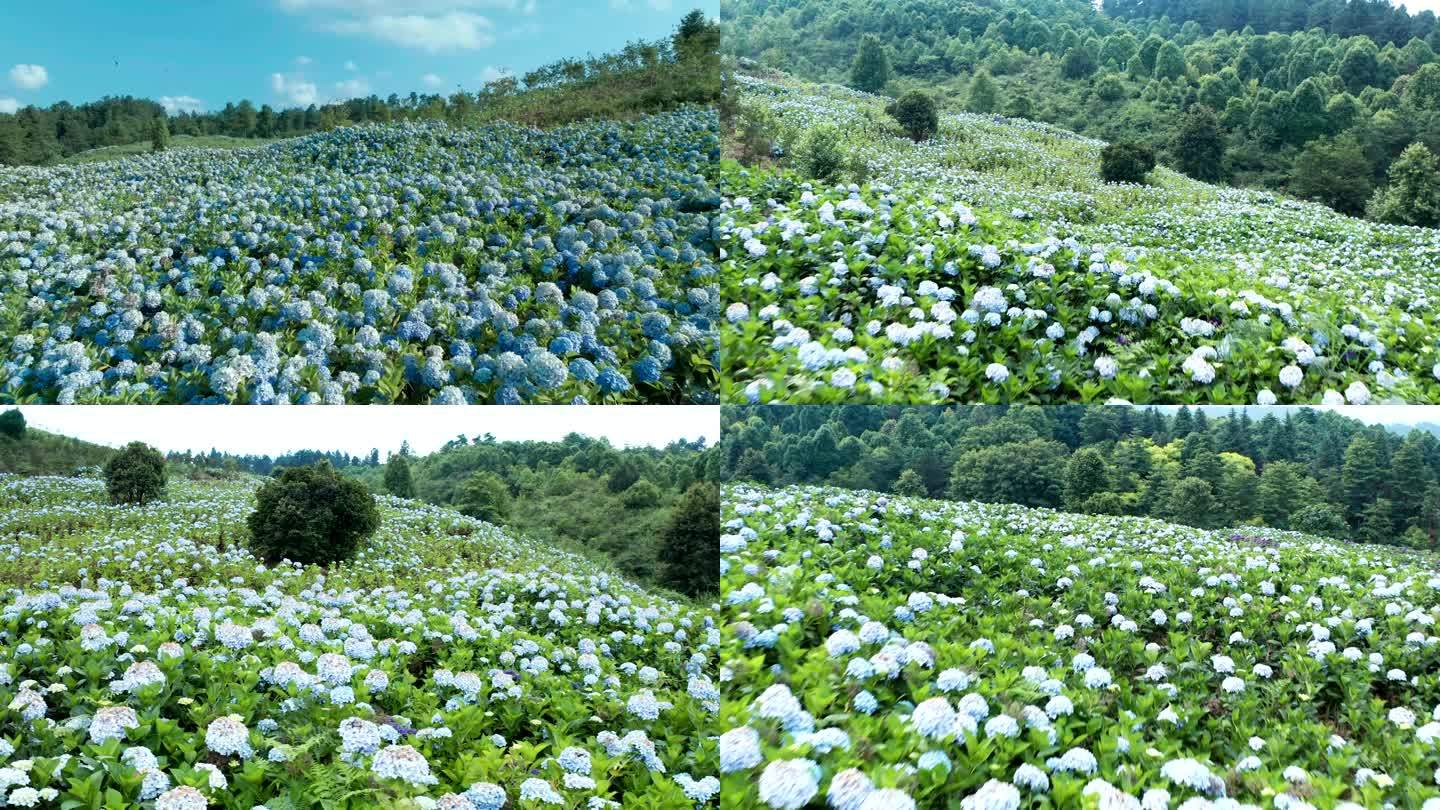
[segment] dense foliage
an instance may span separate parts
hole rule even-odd
[[[725,402],[840,403],[1038,402],[1233,403],[1440,402],[1440,276],[1440,230],[1377,224],[1262,192],[1221,189],[1157,167],[1144,186],[1104,183],[1099,171],[1102,142],[1033,122],[966,113],[941,115],[938,137],[914,144],[883,111],[890,99],[776,76],[739,72],[731,146],[751,164],[722,164],[722,299],[726,302],[720,392]],[[829,183],[805,176],[804,144],[820,128],[832,133],[843,171]],[[1206,115],[1197,105],[1186,142],[1205,154]],[[1434,200],[1433,186],[1418,184],[1407,199]]]
[[[726,489],[722,513],[721,788],[726,806],[770,809],[959,807],[963,810],[1223,808],[1435,808],[1440,805],[1440,679],[1435,672],[1440,585],[1434,555],[1346,544],[1270,529],[1207,531],[1144,518],[1076,515],[1015,506],[946,502],[832,488],[735,485]]]
[[[1119,142],[1109,144],[1102,149],[1100,159],[1100,178],[1107,183],[1144,183],[1149,172],[1154,169],[1156,162],[1153,150],[1142,144]]]
[[[20,438],[9,438],[0,433],[0,473],[39,475],[70,475],[81,469],[101,468],[115,455],[116,449],[65,436],[53,434],[27,426]]]
[[[141,442],[130,442],[107,462],[104,468],[106,489],[112,504],[123,505],[133,504],[142,506],[165,497],[168,477],[164,456],[158,450]]]
[[[713,399],[718,297],[706,191],[718,151],[718,124],[713,110],[689,108],[623,122],[599,121],[542,131],[505,124],[463,129],[432,122],[346,128],[259,148],[227,151],[176,150],[81,166],[0,170],[0,279],[0,401],[219,403],[693,402]]]
[[[645,590],[603,567],[439,507],[381,497],[381,527],[350,560],[327,569],[267,565],[248,551],[246,517],[254,506],[253,483],[175,483],[170,501],[140,509],[109,506],[101,482],[83,478],[0,478],[0,576],[6,584],[0,640],[0,707],[8,707],[0,753],[8,807],[306,810],[312,808],[558,808],[666,810],[716,805],[717,630],[711,615]]]
[[[26,421],[22,413],[16,407],[0,413],[0,436],[17,441],[25,437],[26,429]]]
[[[1435,547],[1440,521],[1440,425],[1394,431],[1314,409],[1254,408],[1212,416],[1183,407],[1176,411],[1097,406],[912,408],[844,407],[739,407],[723,409],[722,476],[766,484],[821,483],[918,495],[1057,508],[1078,512],[1150,516],[1195,526],[1263,525],[1387,544]]]
[[[1431,11],[1412,16],[1382,0],[1345,0],[1236,3],[1229,0],[1106,3],[1104,14],[1083,0],[976,0],[962,4],[940,0],[723,0],[725,51],[811,80],[844,83],[858,89],[897,96],[914,87],[938,93],[944,108],[1004,114],[1048,122],[1094,138],[1147,143],[1170,165],[1204,169],[1201,176],[1304,195],[1351,214],[1363,216],[1371,188],[1385,184],[1389,168],[1409,144],[1419,141],[1440,152],[1440,30]],[[1313,163],[1300,160],[1309,148],[1340,136],[1360,146],[1330,188],[1317,183]],[[1184,153],[1185,113],[1199,103],[1216,112],[1216,136],[1207,143],[1214,162],[1202,162]],[[869,64],[884,61],[890,81],[856,81],[857,48]]]
[[[278,477],[261,485],[255,494],[256,508],[247,519],[251,552],[271,565],[286,560],[303,565],[327,565],[350,559],[361,543],[379,528],[380,516],[372,494],[359,482],[341,475],[327,463],[322,462],[312,466],[284,469]]]
[[[410,93],[406,98],[394,93],[385,99],[372,96],[279,110],[247,100],[227,103],[221,111],[168,113],[158,102],[126,96],[79,104],[61,102],[46,108],[27,106],[12,114],[0,114],[0,165],[45,164],[100,148],[146,141],[154,151],[163,151],[172,135],[267,139],[292,137],[354,124],[415,120],[444,120],[456,124],[479,121],[512,120],[536,126],[552,126],[597,117],[622,117],[689,104],[712,103],[719,92],[719,28],[698,10],[685,17],[672,37],[652,42],[636,42],[615,53],[556,61],[521,76],[492,81],[475,91],[460,90],[450,95]]]
[[[715,573],[718,569],[719,490],[716,485],[707,481],[698,481],[690,486],[675,504],[660,539],[659,564],[659,579],[665,585],[693,597],[714,594],[718,588]],[[638,484],[630,488],[633,492]]]

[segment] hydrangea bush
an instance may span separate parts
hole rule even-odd
[[[333,403],[713,402],[720,294],[710,216],[719,197],[708,190],[718,152],[718,119],[712,110],[690,109],[623,122],[600,121],[542,131],[503,124],[468,129],[427,122],[346,128],[257,148],[232,151],[185,149],[87,165],[0,170],[0,402]]]
[[[171,484],[171,500],[140,507],[109,507],[100,481],[83,478],[24,478],[0,475],[0,571],[7,588],[0,611],[0,793],[10,806],[177,810],[199,808],[409,807],[424,810],[497,810],[505,808],[693,808],[718,803],[714,653],[720,636],[709,615],[638,588],[574,556],[506,535],[495,527],[434,506],[382,498],[383,527],[347,562],[330,569],[262,565],[243,547],[254,484]]]
[[[786,157],[805,147],[807,132],[832,126],[849,170],[846,183],[826,184],[774,168],[724,164],[721,224],[724,299],[722,399],[731,402],[1063,402],[1121,400],[1142,403],[1368,403],[1372,401],[1440,402],[1439,230],[1375,224],[1267,193],[1211,187],[1161,168],[1151,173],[1154,185],[1103,184],[1098,169],[1103,143],[1042,124],[973,114],[944,115],[938,137],[915,145],[883,117],[883,99],[846,89],[740,75],[740,117],[773,138],[775,153]]]
[[[1134,808],[1440,808],[1440,636],[1440,583],[1435,556],[1320,539],[1280,530],[1206,531],[1148,519],[1075,515],[1016,506],[945,502],[819,487],[772,490],[739,485],[727,489],[722,510],[721,773],[727,806],[903,810],[940,805],[971,810],[1065,807]]]

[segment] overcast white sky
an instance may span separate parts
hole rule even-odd
[[[1405,7],[1412,15],[1428,9],[1429,11],[1440,13],[1440,0],[1406,0],[1403,2],[1394,2],[1393,5]]]
[[[1308,406],[1274,406],[1268,407],[1252,406],[1236,406],[1236,410],[1246,410],[1253,419],[1263,418],[1266,413],[1272,413],[1282,419],[1286,411],[1293,411],[1308,407],[1312,409],[1330,411],[1370,424],[1386,424],[1415,425],[1425,422],[1440,424],[1440,406],[1399,405],[1333,406],[1316,405]],[[1224,415],[1231,406],[1217,406],[1205,405],[1204,409],[1208,415]],[[1157,406],[1161,411],[1171,412],[1178,410],[1178,406]]]
[[[558,440],[572,432],[606,438],[615,446],[665,445],[677,439],[719,441],[719,406],[489,406],[479,407],[409,406],[71,406],[19,406],[31,427],[116,447],[137,439],[164,451],[207,451],[213,448],[229,453],[277,455],[296,450],[341,451],[360,456],[377,447],[383,456],[407,440],[416,453],[430,453],[461,433],[471,438],[489,432],[500,440]]]

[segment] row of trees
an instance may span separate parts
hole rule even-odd
[[[375,96],[283,109],[242,99],[213,112],[179,112],[170,116],[158,102],[124,95],[76,105],[62,101],[48,107],[26,106],[12,115],[0,114],[0,165],[42,165],[95,148],[149,141],[155,150],[164,149],[172,135],[265,138],[290,137],[344,125],[401,120],[447,120],[457,123],[475,120],[510,119],[543,126],[603,115],[618,115],[669,108],[678,104],[712,102],[719,94],[719,26],[697,9],[685,17],[671,37],[649,42],[635,42],[614,53],[551,63],[519,77],[503,77],[474,91],[458,90],[452,93]]]
[[[1403,43],[1413,38],[1423,39],[1432,35],[1437,27],[1437,17],[1431,9],[1424,9],[1411,16],[1401,3],[1377,0],[1103,0],[1103,10],[1109,15],[1134,19],[1167,18],[1184,22],[1193,20],[1207,30],[1236,30],[1249,27],[1261,33],[1288,32],[1319,28],[1344,36],[1365,36],[1380,42]]]
[[[723,418],[723,475],[770,484],[823,483],[924,496],[1058,508],[1087,513],[1147,515],[1202,527],[1256,524],[1380,543],[1433,547],[1440,523],[1440,447],[1436,426],[1399,432],[1313,409],[1267,409],[1259,420],[1242,410],[1217,417],[1183,407],[1174,412],[1098,406],[913,408],[831,407],[726,409]]]
[[[1392,182],[1392,164],[1415,142],[1440,151],[1440,34],[1431,15],[1410,16],[1414,35],[1399,41],[1366,33],[1371,26],[1343,24],[1344,15],[1319,17],[1321,27],[1273,29],[1290,33],[1258,33],[1252,28],[1216,28],[1211,34],[1195,19],[1106,16],[1080,0],[984,0],[960,5],[927,0],[878,3],[871,0],[735,0],[735,14],[725,16],[726,50],[816,80],[845,82],[858,89],[900,95],[919,86],[932,89],[942,101],[973,111],[1044,120],[1104,140],[1132,142],[1149,147],[1171,164],[1201,179],[1267,187],[1318,200],[1352,215],[1371,214],[1403,223],[1426,219],[1395,206],[1371,205],[1377,190]],[[1181,129],[1204,118],[1203,150],[1185,151],[1196,140]],[[1365,16],[1374,3],[1351,2]]]

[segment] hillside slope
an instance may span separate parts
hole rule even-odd
[[[9,473],[31,475],[71,475],[81,468],[103,466],[114,453],[114,449],[70,437],[29,428],[22,438],[16,439],[0,435],[0,473]]]
[[[1019,507],[924,500],[829,488],[728,488],[722,515],[722,664],[732,675],[722,686],[721,768],[727,805],[754,806],[778,794],[854,808],[871,795],[875,806],[915,806],[1062,807],[1142,807],[1436,807],[1435,769],[1440,765],[1440,641],[1433,629],[1440,612],[1440,584],[1434,556],[1335,542],[1277,530],[1204,531],[1147,519],[1085,516]]]
[[[1146,186],[1103,184],[1098,175],[1101,142],[1025,120],[965,113],[942,114],[937,138],[913,144],[884,113],[886,98],[784,77],[741,74],[733,150],[758,165],[726,164],[724,297],[731,304],[722,333],[725,401],[1093,401],[1244,403],[1395,400],[1440,403],[1436,266],[1440,264],[1440,230],[1373,224],[1273,194],[1208,186],[1159,167]],[[806,177],[817,142],[835,145],[840,166],[830,183]]]
[[[695,609],[647,592],[579,558],[508,536],[493,526],[417,502],[382,498],[382,528],[351,561],[328,570],[262,566],[243,547],[254,482],[219,484],[171,483],[169,499],[143,508],[109,507],[97,479],[0,477],[0,578],[11,588],[4,611],[13,624],[0,643],[0,699],[27,719],[49,720],[13,737],[15,758],[35,763],[22,782],[63,802],[104,796],[104,807],[134,806],[163,795],[160,806],[203,806],[235,808],[375,807],[380,806],[497,807],[538,800],[573,807],[680,808],[714,798],[715,752],[706,735],[718,706],[708,652],[719,640],[710,618]]]

